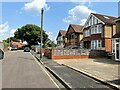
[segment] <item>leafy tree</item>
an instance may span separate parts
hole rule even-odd
[[[40,38],[41,34],[40,36],[41,32],[41,28],[39,26],[31,24],[26,24],[28,25],[22,26],[20,29],[19,27],[15,33],[14,32],[15,38],[22,40],[22,42],[25,41],[27,42],[29,46],[38,44],[38,41],[40,43],[41,42]],[[43,33],[43,45],[45,43],[48,38],[48,36],[45,32],[44,30]]]
[[[47,39],[43,46],[44,47],[56,47],[56,43],[55,45],[54,41],[52,41],[49,39]]]
[[[5,40],[3,40],[4,45],[8,46],[9,44],[9,39],[11,43],[11,41],[20,42],[20,40],[15,38],[16,37],[10,37],[10,39],[8,38]]]

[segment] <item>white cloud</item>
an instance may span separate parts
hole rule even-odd
[[[10,34],[10,36],[14,36],[14,34],[17,29],[11,29]]]
[[[47,1],[45,0],[34,0],[31,2],[27,3],[24,5],[24,9],[27,11],[33,12],[34,11],[38,13],[40,13],[42,8],[45,8],[45,10],[49,10],[50,8],[45,2]]]
[[[78,21],[82,22],[84,20],[85,22],[85,20],[89,15],[90,13],[94,12],[94,13],[96,12],[83,5],[78,5],[76,6],[70,10],[68,12],[69,16],[63,19],[64,22],[69,23],[73,22]]]
[[[87,19],[83,19],[81,20],[80,21],[80,25],[84,25]]]
[[[9,27],[8,22],[5,23],[0,25],[0,36],[4,36],[5,34],[9,29]]]
[[[56,42],[56,36],[54,36],[52,32],[46,32],[49,37],[48,38],[53,41]]]
[[[77,4],[84,5],[87,3],[89,7],[90,5],[91,7],[92,0],[69,0],[72,2]]]

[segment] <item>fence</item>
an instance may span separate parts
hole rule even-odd
[[[73,55],[76,56],[85,55],[89,55],[89,50],[85,50],[77,49],[54,49],[54,54],[52,55],[57,56],[69,56]]]
[[[106,57],[106,52],[103,50],[96,50],[82,49],[45,49],[44,53],[44,57],[45,56],[52,59],[71,59],[86,58],[97,58]]]

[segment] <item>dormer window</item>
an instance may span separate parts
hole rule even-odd
[[[109,17],[105,16],[103,17],[106,19],[111,19]]]

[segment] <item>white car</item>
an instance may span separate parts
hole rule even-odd
[[[11,50],[17,50],[18,49],[17,46],[13,46],[12,45]]]

